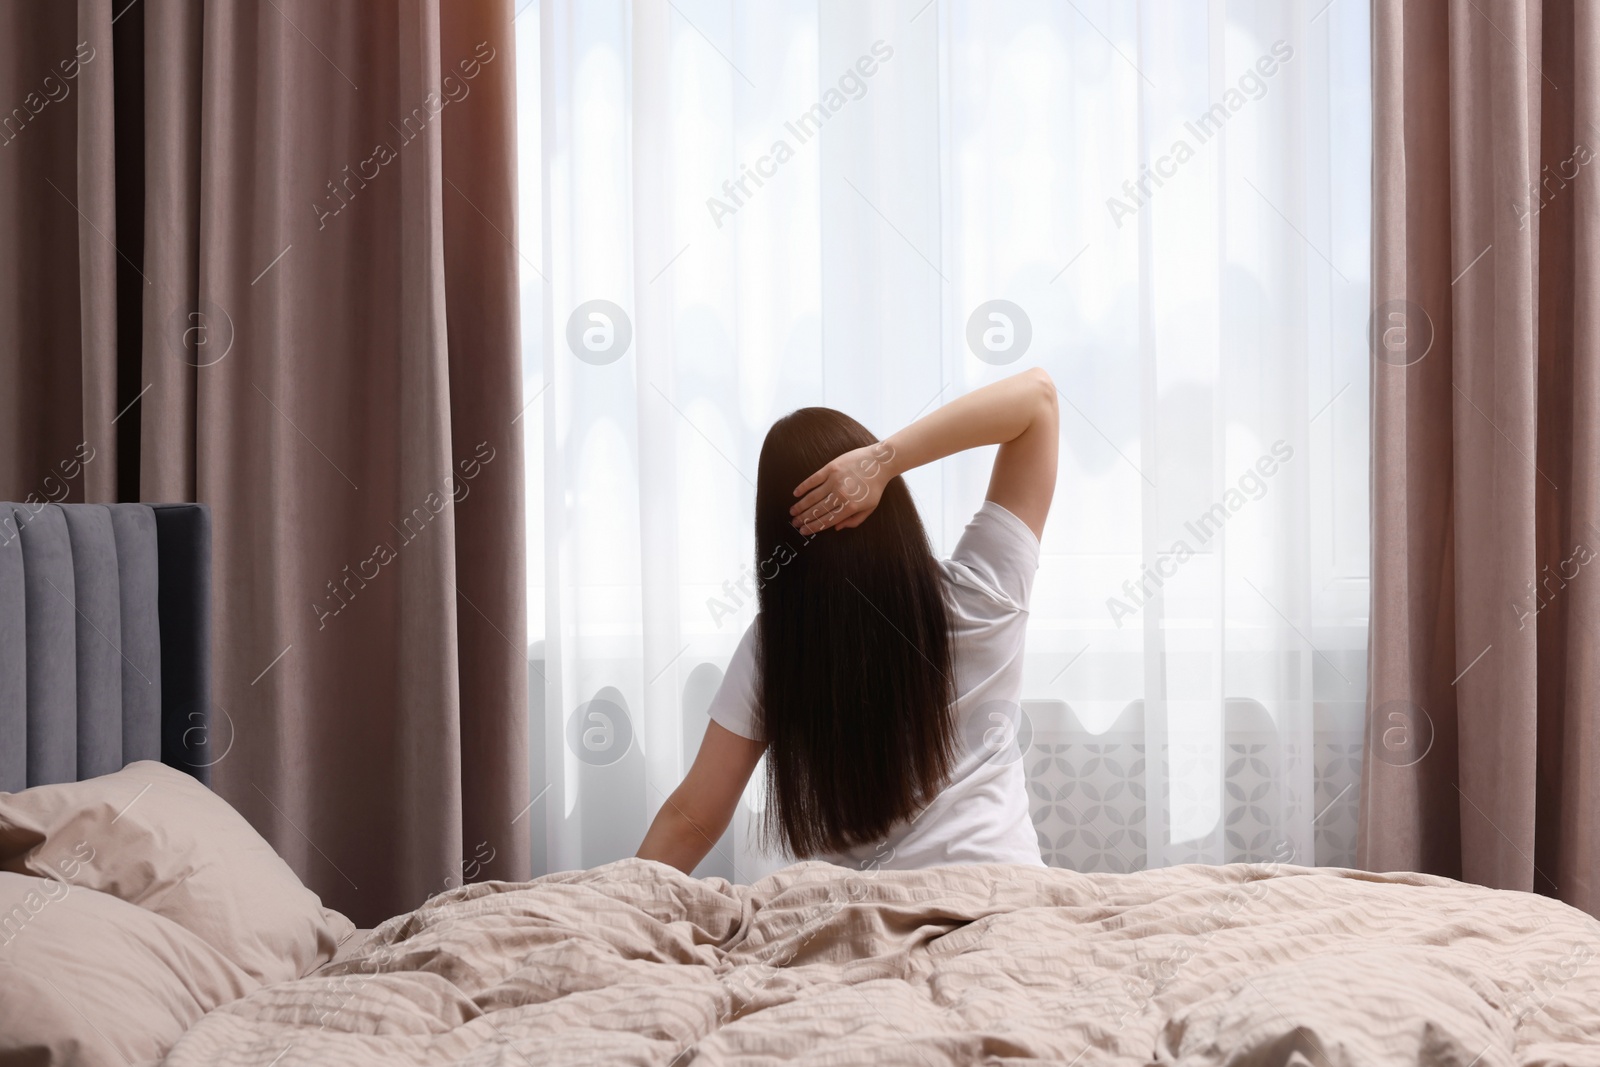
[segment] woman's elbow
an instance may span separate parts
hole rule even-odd
[[[1041,417],[1053,421],[1058,417],[1058,392],[1050,375],[1043,367],[1035,366],[1022,373],[1034,387],[1036,401]]]

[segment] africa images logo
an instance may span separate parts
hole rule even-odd
[[[577,306],[568,317],[565,333],[569,348],[578,359],[595,366],[604,366],[615,362],[625,354],[631,343],[633,335],[631,321],[625,310],[613,301],[602,299],[591,299]]]
[[[995,298],[978,305],[970,315],[966,327],[965,336],[969,348],[977,358],[993,365],[1005,365],[1014,362],[1028,350],[1032,337],[1031,321],[1025,311],[1014,302]]]
[[[756,159],[753,165],[740,162],[740,174],[723,182],[721,196],[707,197],[706,205],[712,220],[719,229],[754,195],[751,185],[758,189],[777,174],[780,167],[795,158],[797,149],[812,139],[829,119],[843,110],[849,102],[859,100],[867,94],[868,82],[894,55],[894,49],[881,39],[871,45],[870,54],[863,55],[837,78],[836,85],[825,90],[819,99],[793,119],[783,123],[788,135],[775,138],[768,151]]]
[[[1105,204],[1112,220],[1120,230],[1126,217],[1131,217],[1154,197],[1154,190],[1176,176],[1180,167],[1198,154],[1198,150],[1219,133],[1231,117],[1244,109],[1249,102],[1261,100],[1268,92],[1270,79],[1294,56],[1294,48],[1285,41],[1278,40],[1222,94],[1221,98],[1195,119],[1184,123],[1185,135],[1174,141],[1169,152],[1142,166],[1139,178],[1125,181],[1122,188],[1127,197],[1109,196]]]

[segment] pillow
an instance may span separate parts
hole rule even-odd
[[[297,979],[330,959],[355,926],[344,916],[326,908],[239,813],[191,776],[156,762],[140,761],[114,773],[78,782],[41,786],[0,796],[0,870],[58,879],[109,894],[163,916],[199,937],[260,983]]]
[[[1439,1067],[1449,1066],[1510,1067],[1516,1062],[1512,1025],[1497,987],[1489,979],[1470,973],[1448,959],[1445,950],[1423,946],[1394,946],[1381,949],[1326,955],[1266,969],[1180,1009],[1166,1022],[1152,1060],[1162,1067]]]
[[[0,872],[0,1063],[47,1067],[126,1067],[159,1059],[177,1039],[205,1013],[254,989],[257,983],[209,945],[176,923],[108,895],[54,880]]]

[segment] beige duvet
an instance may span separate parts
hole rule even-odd
[[[1265,866],[1179,867],[1132,875],[1082,875],[1067,871],[1001,866],[858,874],[821,864],[798,864],[750,886],[687,878],[659,864],[631,860],[522,884],[486,883],[452,891],[382,925],[355,956],[306,979],[267,987],[205,1016],[170,1052],[175,1067],[403,1064],[942,1064],[1041,1060],[1062,1064],[1280,1064],[1316,1067],[1417,1063],[1477,1067],[1600,1063],[1600,923],[1558,902],[1426,877]]]

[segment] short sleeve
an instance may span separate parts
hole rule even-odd
[[[761,740],[757,719],[757,704],[755,644],[757,623],[752,621],[736,647],[720,686],[713,697],[708,710],[709,717],[729,731],[750,740]]]
[[[1022,520],[997,503],[986,500],[968,524],[950,557],[952,561],[961,564],[1018,608],[1026,610],[1031,596],[1031,589],[1040,558],[1040,544],[1033,532]]]

